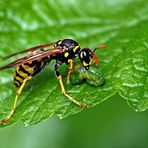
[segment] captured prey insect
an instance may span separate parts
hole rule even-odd
[[[76,85],[78,85],[84,82],[85,82],[90,85],[93,86],[97,87],[103,85],[105,82],[105,78],[103,74],[98,67],[95,67],[95,65],[93,65],[87,70],[83,67],[81,63],[76,59],[74,61],[74,65],[73,70],[70,76],[70,80],[71,84]]]
[[[65,62],[68,66],[69,64],[69,69],[67,77],[67,83],[71,82],[70,81],[70,75],[72,71],[73,67],[73,61],[77,56],[80,61],[85,69],[86,69],[87,71],[94,60],[97,65],[99,61],[94,51],[98,48],[103,48],[106,46],[102,45],[101,45],[95,48],[93,51],[88,48],[86,48],[80,49],[80,44],[75,41],[71,39],[64,39],[56,42],[55,42],[44,44],[27,49],[10,55],[4,58],[5,59],[27,52],[29,52],[29,54],[28,55],[13,62],[7,65],[0,67],[0,70],[2,70],[16,66],[16,69],[14,77],[14,84],[19,88],[16,94],[16,97],[14,101],[13,107],[8,116],[2,120],[1,119],[1,123],[5,123],[6,122],[10,119],[14,112],[15,111],[18,99],[22,91],[25,86],[27,81],[28,81],[33,77],[41,72],[45,66],[46,67],[49,64],[51,60],[55,60],[56,61],[54,66],[55,74],[60,83],[62,94],[69,98],[72,102],[81,107],[86,107],[87,105],[79,102],[72,97],[66,93],[62,80],[62,77],[58,69]],[[45,49],[48,48],[50,49]]]

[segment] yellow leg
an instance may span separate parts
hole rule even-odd
[[[63,84],[61,74],[58,78],[61,88],[63,96],[64,95],[68,98],[74,103],[79,106],[83,108],[84,107],[86,107],[86,104],[83,104],[79,102],[67,94],[66,92]]]
[[[70,75],[73,69],[73,60],[71,59],[69,59],[68,62],[70,66],[69,65],[69,69],[67,77],[67,84],[71,83],[70,82]]]
[[[1,123],[5,123],[6,122],[10,119],[14,112],[15,111],[18,99],[18,98],[20,95],[27,81],[31,79],[33,77],[31,76],[30,76],[25,79],[24,80],[22,84],[16,94],[16,97],[14,102],[13,107],[8,116],[2,120],[1,119]]]

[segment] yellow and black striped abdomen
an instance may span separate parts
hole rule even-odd
[[[18,88],[23,82],[23,80],[29,76],[33,75],[38,69],[41,65],[41,61],[32,61],[34,62],[26,63],[24,64],[16,67],[16,69],[14,79],[14,83]]]

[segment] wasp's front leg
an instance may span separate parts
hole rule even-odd
[[[62,81],[62,77],[58,70],[58,68],[62,63],[60,61],[56,61],[56,63],[54,67],[55,71],[55,73],[59,81],[61,88],[62,94],[66,96],[68,98],[74,103],[79,106],[83,108],[84,107],[86,107],[86,104],[83,104],[79,102],[72,97],[67,94],[65,90],[65,88]]]
[[[70,74],[72,73],[73,69],[73,60],[71,59],[68,60],[69,65],[69,69],[67,77],[67,84],[71,83],[70,82]]]

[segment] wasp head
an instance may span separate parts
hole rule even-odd
[[[88,48],[84,48],[80,51],[79,56],[79,58],[83,66],[83,68],[84,66],[86,70],[87,69],[88,71],[90,64],[91,66],[93,56],[92,53],[92,51]]]

